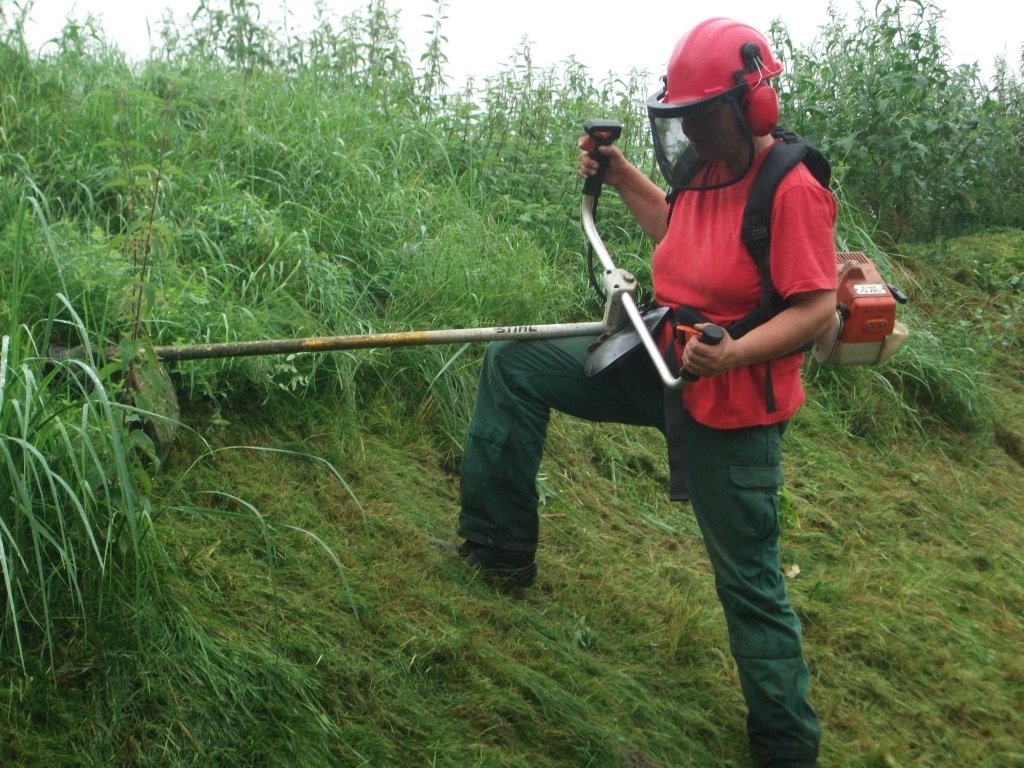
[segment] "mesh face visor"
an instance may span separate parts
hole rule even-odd
[[[665,89],[647,99],[647,110],[650,123],[655,156],[662,174],[670,187],[679,190],[707,190],[726,186],[740,180],[749,169],[749,162],[745,168],[730,170],[722,163],[706,163],[711,158],[704,156],[710,143],[719,137],[712,135],[695,135],[692,140],[683,131],[683,119],[699,123],[701,119],[724,107],[730,108],[742,132],[751,142],[737,97],[747,89],[742,85],[707,100],[683,105],[664,104]]]

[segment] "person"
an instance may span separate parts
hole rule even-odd
[[[747,731],[752,753],[761,766],[800,768],[817,765],[821,725],[808,699],[809,671],[803,656],[801,626],[788,598],[780,566],[778,490],[781,483],[781,439],[787,423],[803,402],[801,347],[831,326],[836,310],[835,198],[801,163],[785,174],[772,202],[770,256],[772,288],[786,301],[781,310],[737,339],[728,333],[729,325],[759,304],[761,276],[741,237],[743,208],[756,171],[777,142],[778,98],[769,81],[783,70],[760,32],[731,19],[715,18],[700,23],[680,39],[671,55],[662,90],[647,101],[656,156],[670,186],[680,183],[670,208],[666,193],[611,145],[596,150],[607,160],[604,183],[615,190],[654,246],[651,279],[657,304],[670,308],[689,307],[728,331],[715,346],[692,338],[682,348],[679,364],[698,379],[677,391],[664,386],[642,347],[592,377],[583,373],[591,338],[494,342],[486,349],[460,471],[459,551],[467,563],[487,576],[518,587],[530,586],[536,578],[539,523],[536,483],[551,409],[585,419],[657,427],[675,442],[685,460],[690,501],[710,559],[747,708]],[[578,171],[583,178],[599,173],[592,142],[583,136]],[[681,403],[680,429],[667,430],[665,403]]]

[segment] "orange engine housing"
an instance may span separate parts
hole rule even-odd
[[[907,328],[896,319],[897,297],[884,281],[873,261],[861,252],[839,252],[837,256],[837,306],[832,325],[815,340],[812,349],[813,357],[822,365],[874,365],[885,361],[897,351],[909,335]]]
[[[845,343],[881,342],[894,331],[896,324],[896,300],[872,261],[862,252],[839,252],[837,256],[838,283],[837,303],[844,322],[838,341]]]

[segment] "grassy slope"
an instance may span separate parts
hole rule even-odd
[[[545,499],[539,585],[520,594],[503,594],[478,581],[432,541],[453,536],[459,492],[451,458],[440,455],[414,416],[431,398],[400,407],[383,397],[352,429],[331,401],[297,401],[284,394],[265,403],[247,403],[240,394],[218,415],[191,403],[159,489],[172,506],[237,511],[251,523],[171,510],[158,521],[172,561],[161,611],[187,612],[166,654],[158,653],[141,672],[126,660],[123,672],[97,649],[97,665],[113,669],[102,683],[91,669],[71,670],[61,682],[65,699],[12,749],[22,765],[42,765],[60,748],[69,764],[102,765],[116,758],[144,764],[592,766],[643,765],[642,755],[661,766],[746,766],[743,708],[704,554],[688,509],[667,503],[659,436],[556,417],[540,483]],[[801,568],[790,589],[805,623],[815,700],[825,722],[824,765],[850,766],[1024,765],[1019,739],[1024,703],[1024,625],[1022,478],[1018,448],[1024,431],[1019,365],[1009,350],[990,366],[998,440],[934,433],[883,441],[849,436],[837,417],[812,397],[788,434],[785,563]],[[944,312],[948,289],[937,283],[920,287],[919,311]],[[972,306],[992,305],[992,299],[960,281],[957,301]],[[171,690],[147,690],[144,679],[157,671],[173,682]],[[9,694],[8,714],[31,721]],[[309,534],[313,531],[337,556],[343,571]],[[274,526],[269,545],[261,532],[263,524]]]

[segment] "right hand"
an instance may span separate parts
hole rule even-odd
[[[597,148],[598,152],[608,158],[608,165],[604,180],[605,184],[612,187],[617,187],[621,180],[628,163],[620,150],[614,145],[602,145]],[[588,135],[584,135],[577,142],[581,150],[578,167],[579,177],[586,178],[596,175],[600,167],[598,161],[591,157],[595,144],[593,138]]]

